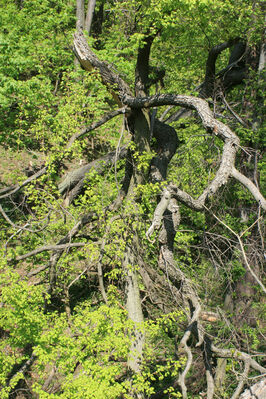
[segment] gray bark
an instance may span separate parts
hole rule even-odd
[[[137,373],[140,372],[140,368],[142,359],[143,350],[145,338],[144,333],[144,327],[143,325],[144,319],[142,311],[140,295],[136,270],[135,271],[136,266],[134,263],[134,256],[130,247],[129,246],[126,250],[124,262],[124,266],[126,270],[126,294],[127,298],[126,305],[127,310],[129,319],[133,321],[134,325],[134,330],[133,334],[132,343],[128,360],[128,366],[130,370]]]
[[[122,96],[126,94],[130,95],[131,91],[129,87],[119,75],[118,73],[114,71],[113,67],[107,63],[99,60],[89,47],[83,33],[81,31],[74,33],[74,51],[81,65],[85,70],[90,71],[96,69],[100,74],[103,83],[109,90],[118,104],[121,106],[122,102],[121,101]]]
[[[68,195],[72,200],[79,194],[83,187],[86,181],[86,176],[90,171],[95,170],[99,174],[103,173],[106,168],[110,166],[114,163],[116,155],[116,151],[113,151],[99,159],[91,162],[77,169],[72,172],[68,173],[61,183],[59,184],[58,188],[60,193],[62,194],[68,191]],[[116,159],[121,159],[125,157],[127,152],[126,148],[122,148],[118,154],[118,158]]]
[[[266,380],[265,378],[260,381],[256,383],[244,391],[241,395],[239,399],[266,399]]]
[[[258,72],[261,73],[265,67],[266,59],[266,45],[264,42],[261,47],[261,49],[259,61]]]
[[[84,26],[85,17],[84,10],[84,0],[77,0],[76,5],[76,28],[79,32],[79,30],[83,30]]]
[[[88,0],[87,12],[86,15],[85,21],[85,25],[84,27],[86,31],[87,31],[89,35],[90,33],[92,23],[93,15],[96,3],[96,0]]]

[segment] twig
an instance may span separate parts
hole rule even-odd
[[[67,144],[66,149],[68,149],[71,147],[75,140],[81,137],[95,129],[101,126],[116,116],[122,114],[126,114],[124,113],[129,112],[129,108],[128,108],[124,106],[107,114],[104,115],[102,119],[98,121],[93,123],[89,126],[84,128],[78,133],[77,133],[72,136]]]
[[[244,371],[241,377],[238,385],[231,399],[238,399],[240,394],[241,394],[242,390],[244,386],[244,384],[247,379],[250,368],[250,363],[248,359],[245,363],[245,366]]]
[[[234,112],[234,111],[227,102],[223,94],[221,92],[220,95],[222,98],[222,100],[227,108],[240,124],[245,127],[249,127],[249,126],[244,120],[240,118],[238,114]]]
[[[41,169],[33,175],[31,176],[22,183],[20,185],[16,185],[9,188],[6,188],[5,191],[8,191],[7,193],[3,195],[0,196],[0,200],[8,197],[14,194],[20,190],[31,182],[45,174],[48,169],[48,165],[47,165]],[[11,190],[9,191],[7,190]]]
[[[250,266],[248,261],[246,255],[242,241],[240,236],[225,223],[214,214],[206,207],[205,207],[212,215],[215,219],[225,227],[236,237],[237,237],[245,263],[249,271],[254,278],[260,286],[264,292],[265,293],[266,293],[266,289],[262,282],[261,281],[255,273]]]
[[[13,227],[19,230],[20,231],[24,230],[29,232],[34,233],[40,232],[42,231],[46,228],[50,221],[50,213],[49,211],[48,215],[44,218],[48,220],[46,224],[42,227],[39,229],[34,230],[27,227],[29,224],[29,222],[28,222],[23,226],[19,226],[12,222],[12,220],[11,220],[3,209],[0,203],[0,211],[5,220]]]

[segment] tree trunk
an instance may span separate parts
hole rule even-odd
[[[94,11],[96,3],[96,0],[88,0],[87,13],[86,12],[85,24],[84,29],[90,34],[92,22],[93,16]]]
[[[77,0],[76,7],[76,27],[77,31],[85,29],[84,28],[85,17],[84,8],[84,0]]]

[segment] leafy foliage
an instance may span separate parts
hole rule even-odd
[[[88,73],[75,65],[72,45],[75,22],[75,0],[0,0],[1,44],[0,67],[0,151],[3,160],[0,170],[1,190],[8,184],[20,184],[45,166],[47,172],[11,196],[1,196],[1,249],[0,278],[0,386],[2,399],[17,398],[25,391],[25,398],[100,399],[131,398],[137,393],[148,398],[159,392],[162,398],[182,398],[177,376],[186,368],[187,356],[178,346],[189,323],[189,308],[174,302],[169,275],[165,286],[161,285],[163,272],[158,265],[157,231],[148,241],[146,233],[151,223],[157,203],[166,182],[152,182],[147,179],[151,163],[160,154],[154,138],[150,152],[141,152],[131,140],[131,132],[125,115],[111,120],[68,145],[75,135],[116,108],[114,99],[102,82],[101,76],[93,70]],[[206,60],[211,49],[219,43],[240,37],[257,56],[264,21],[261,2],[246,0],[223,1],[205,0],[150,0],[140,1],[109,0],[96,2],[94,31],[88,41],[99,59],[104,60],[133,88],[138,49],[144,48],[147,35],[154,36],[150,64],[165,70],[164,87],[152,86],[149,93],[170,92],[197,95],[204,77]],[[196,212],[181,204],[181,221],[175,239],[175,262],[196,290],[198,296],[208,311],[219,315],[214,322],[204,320],[204,328],[216,343],[223,343],[225,347],[257,352],[263,351],[263,306],[260,288],[247,278],[247,270],[235,234],[241,235],[249,262],[257,273],[261,275],[263,238],[262,214],[252,195],[237,183],[230,181],[220,188],[216,196],[209,196],[206,212]],[[225,96],[235,114],[242,116],[242,125],[218,97],[209,100],[212,110],[239,135],[243,150],[238,153],[237,166],[263,190],[265,186],[265,162],[263,164],[262,85],[254,67],[247,79]],[[179,146],[169,165],[167,179],[196,199],[215,176],[220,163],[223,147],[219,138],[212,136],[201,127],[197,115],[172,122],[177,131]],[[142,268],[153,271],[150,291],[143,275],[137,277],[145,320],[138,328],[146,337],[140,374],[130,375],[127,362],[132,353],[132,339],[136,333],[134,323],[128,319],[126,308],[126,273],[123,264],[127,247],[131,247],[140,264],[130,264],[130,269],[137,272]],[[116,151],[114,163],[99,174],[94,166],[85,174],[83,188],[71,204],[67,203],[68,188],[64,198],[57,187],[63,176],[99,158],[111,150]],[[206,388],[201,378],[205,366],[200,357],[200,349],[195,345],[193,352],[195,363],[188,377],[189,397],[199,399]],[[227,374],[219,393],[224,398],[231,396],[238,384],[234,374],[242,373],[239,362],[232,358],[227,364]],[[130,198],[124,198],[125,173],[129,161],[142,180],[141,184],[129,186]],[[228,65],[229,49],[217,58],[216,73]],[[125,145],[131,150],[131,159],[118,160],[118,149]],[[29,371],[22,368],[33,356],[34,360]],[[158,288],[162,297],[154,298],[153,287]],[[61,251],[47,248],[56,244],[64,246]],[[43,251],[25,256],[40,247],[46,247]],[[166,106],[158,110],[159,118],[167,110]],[[114,206],[119,196],[123,199],[118,208]],[[80,231],[74,230],[81,219]]]

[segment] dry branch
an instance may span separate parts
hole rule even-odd
[[[31,182],[37,179],[43,175],[45,174],[48,169],[48,166],[45,166],[33,175],[31,176],[22,183],[19,186],[18,184],[14,186],[8,187],[1,190],[0,192],[4,193],[0,196],[0,200],[8,197],[16,193]]]
[[[92,51],[89,47],[85,37],[81,31],[74,33],[74,52],[83,68],[88,71],[96,70],[100,75],[102,81],[105,86],[109,89],[117,103],[121,106],[122,102],[121,100],[124,94],[128,94],[131,95],[131,91],[129,87],[123,79],[122,79],[117,72],[115,72],[113,67],[105,62],[98,59],[98,58]]]
[[[116,151],[111,151],[106,155],[83,166],[77,169],[72,172],[68,173],[61,183],[59,184],[58,188],[60,193],[62,194],[66,191],[72,190],[75,186],[78,193],[82,188],[86,180],[86,176],[89,172],[93,170],[100,174],[109,166],[113,164],[115,160],[116,156]],[[124,147],[122,147],[117,155],[118,159],[123,159],[126,155],[127,149]],[[69,195],[74,198],[77,193],[71,193],[70,191]]]
[[[38,254],[43,252],[52,251],[64,250],[64,249],[76,247],[82,247],[86,245],[86,243],[80,242],[76,243],[70,243],[58,245],[49,245],[38,248],[32,251],[20,256],[17,257],[13,260],[12,258],[12,261],[18,261],[24,260],[30,257]]]
[[[266,201],[262,194],[261,194],[259,190],[251,180],[238,171],[233,167],[231,171],[231,176],[233,177],[246,187],[250,192],[256,200],[261,206],[265,211],[266,209]]]
[[[265,378],[260,381],[254,384],[250,387],[244,391],[240,397],[240,399],[265,399],[266,397],[266,380]]]
[[[79,138],[101,126],[110,120],[117,116],[121,114],[124,114],[130,110],[126,107],[123,107],[118,109],[104,115],[102,119],[91,124],[91,125],[84,128],[79,132],[75,134],[72,136],[67,144],[66,149],[69,149],[77,138],[78,140]]]

